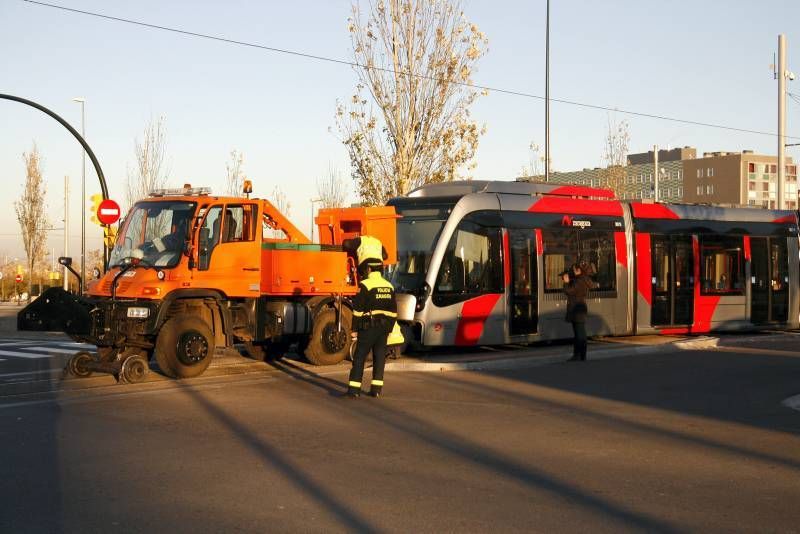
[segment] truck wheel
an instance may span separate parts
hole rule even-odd
[[[213,335],[208,325],[201,318],[194,316],[177,316],[168,320],[162,327],[156,340],[155,358],[162,372],[172,378],[189,378],[198,376],[206,370],[214,354],[215,344]]]
[[[92,371],[86,368],[86,364],[92,362],[94,359],[90,353],[86,352],[79,352],[70,357],[66,367],[67,373],[75,377],[84,378],[88,377],[92,375]]]
[[[244,345],[245,351],[250,358],[259,361],[276,361],[282,359],[285,355],[289,348],[289,343],[283,342],[271,342],[261,343],[245,342]]]
[[[350,335],[352,316],[348,308],[342,308],[342,330],[337,332],[336,323],[336,311],[326,307],[314,317],[311,335],[304,353],[309,362],[318,365],[333,365],[341,362],[349,353],[351,342]]]

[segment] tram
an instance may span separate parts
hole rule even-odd
[[[398,261],[389,274],[398,294],[398,315],[408,340],[419,346],[460,346],[523,343],[572,337],[571,325],[564,320],[566,303],[559,274],[577,262],[586,262],[594,286],[588,297],[587,333],[591,336],[696,333],[766,328],[797,328],[800,308],[800,273],[797,214],[790,211],[619,201],[609,189],[524,182],[466,181],[427,185],[389,202],[400,216],[397,233]]]

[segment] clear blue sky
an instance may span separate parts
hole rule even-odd
[[[80,121],[79,106],[70,99],[85,96],[87,136],[107,175],[112,197],[122,197],[126,170],[133,162],[133,142],[151,116],[165,115],[168,132],[168,157],[173,186],[188,182],[221,190],[228,153],[235,148],[245,153],[244,169],[261,197],[280,184],[292,203],[291,218],[307,231],[314,185],[332,163],[347,177],[349,168],[346,150],[330,132],[336,100],[350,96],[356,76],[348,67],[151,30],[11,0],[0,0],[0,92],[31,98],[53,109],[77,127]],[[788,34],[790,67],[800,71],[800,33],[793,29],[800,17],[800,1],[628,1],[551,0],[551,96],[559,98],[758,130],[776,130],[776,84],[769,69],[779,32]],[[349,39],[346,27],[350,1],[328,0],[246,2],[51,0],[59,5],[315,54],[348,59]],[[22,254],[12,202],[20,195],[25,170],[21,156],[36,141],[44,158],[51,218],[58,227],[63,216],[63,175],[71,176],[72,252],[78,250],[80,148],[51,118],[19,104],[0,101],[0,175],[4,188],[0,209],[0,254]],[[474,77],[475,83],[544,95],[544,0],[465,0],[464,11],[487,34],[491,44]],[[477,153],[476,179],[512,179],[527,160],[529,142],[543,143],[543,101],[492,93],[475,104],[473,116],[488,128]],[[619,115],[630,122],[631,152],[650,150],[653,144],[697,147],[699,151],[750,149],[775,154],[775,138]],[[608,113],[560,104],[551,105],[552,157],[556,170],[600,166]],[[800,106],[789,100],[789,133],[800,135]],[[87,194],[99,191],[91,166],[87,170]],[[90,225],[89,247],[99,247],[99,230]],[[60,254],[61,238],[57,232],[50,244]],[[800,80],[788,87],[800,94]]]

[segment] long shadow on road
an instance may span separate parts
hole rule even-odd
[[[274,468],[301,490],[314,499],[334,516],[350,531],[367,532],[374,532],[379,530],[344,503],[331,495],[310,477],[303,473],[301,469],[293,465],[289,460],[280,450],[256,436],[249,429],[223,410],[207,399],[199,392],[189,388],[185,391],[191,398],[218,422],[239,438],[241,442],[258,455],[266,465]]]
[[[453,455],[463,461],[518,482],[530,488],[542,490],[565,499],[594,513],[614,520],[628,528],[636,528],[652,532],[678,532],[678,528],[666,522],[632,510],[625,509],[607,500],[594,496],[501,454],[467,440],[462,436],[450,432],[405,412],[392,409],[385,403],[373,403],[368,410],[359,409],[358,403],[350,403],[343,407],[350,414],[366,420],[373,425],[382,425],[396,431],[401,431],[420,442]],[[344,391],[345,384],[287,362],[272,362],[273,366],[294,378],[319,388],[330,394],[336,394]]]

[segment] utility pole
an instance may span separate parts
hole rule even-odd
[[[64,176],[64,217],[63,256],[66,257],[69,255],[69,248],[68,244],[69,240],[69,176]],[[63,288],[65,291],[69,291],[69,272],[66,266],[63,269]]]
[[[778,163],[777,186],[777,196],[776,209],[784,209],[785,160],[786,95],[786,79],[787,75],[786,60],[786,38],[783,33],[778,36],[778,140]]]
[[[659,171],[658,164],[659,166],[658,155],[658,146],[654,144],[653,148],[654,158],[654,198],[655,202],[659,202]]]
[[[546,5],[546,71],[545,76],[546,80],[545,97],[545,181],[549,183],[550,167],[550,141],[549,114],[550,103],[549,100],[549,91],[550,87],[549,78],[549,40],[550,0],[547,0]]]
[[[86,201],[85,178],[85,172],[86,150],[84,149],[82,153],[82,170],[81,193],[81,261],[80,265],[81,269],[81,279],[79,285],[79,294],[83,294],[84,284],[86,278],[85,269],[85,247],[86,241],[85,237],[86,229]],[[81,107],[81,137],[85,139],[85,98],[73,98],[74,102],[80,103]]]

